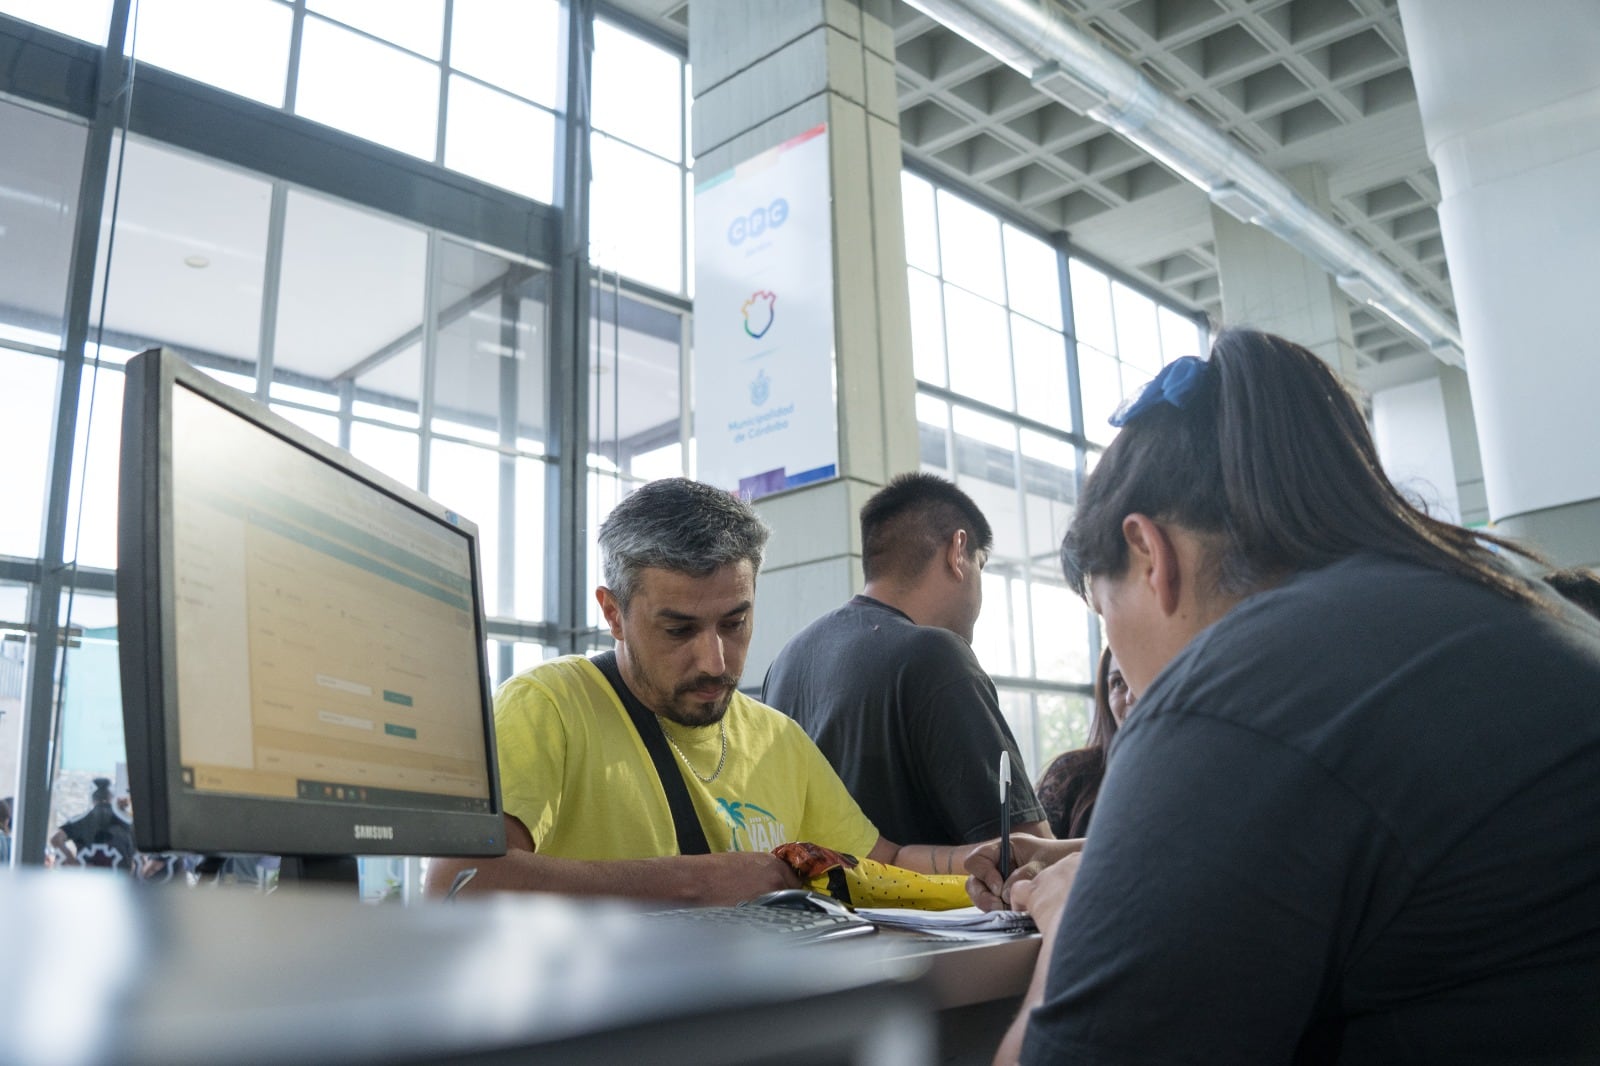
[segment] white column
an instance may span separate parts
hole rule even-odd
[[[1377,391],[1372,395],[1372,419],[1375,444],[1389,479],[1406,495],[1435,518],[1454,523],[1461,522],[1462,509],[1456,486],[1456,473],[1450,446],[1450,433],[1444,395],[1439,378],[1426,379]]]
[[[1600,563],[1600,352],[1596,291],[1600,268],[1600,5],[1591,0],[1544,0],[1534,5],[1498,0],[1399,0],[1428,149],[1441,185],[1440,221],[1463,338],[1480,445],[1489,514],[1500,531],[1529,540],[1563,563]]]

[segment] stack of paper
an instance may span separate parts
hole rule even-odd
[[[902,908],[857,908],[855,913],[881,927],[963,938],[969,937],[1005,936],[1036,932],[1035,923],[1028,913],[1017,911],[982,911],[975,907],[936,911]]]

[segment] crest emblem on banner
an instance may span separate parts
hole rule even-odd
[[[744,329],[748,336],[758,340],[765,335],[772,326],[775,316],[774,310],[776,298],[776,293],[758,289],[743,304],[741,309],[744,319]]]

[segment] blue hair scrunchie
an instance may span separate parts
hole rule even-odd
[[[1119,429],[1159,403],[1167,403],[1180,410],[1186,407],[1203,382],[1209,369],[1208,362],[1196,356],[1183,356],[1169,363],[1133,398],[1123,403],[1109,418],[1109,424]]]

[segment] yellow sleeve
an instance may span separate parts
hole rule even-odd
[[[560,816],[564,782],[567,732],[556,702],[545,686],[525,675],[509,679],[494,696],[494,713],[500,782],[504,811],[524,823],[538,851]]]

